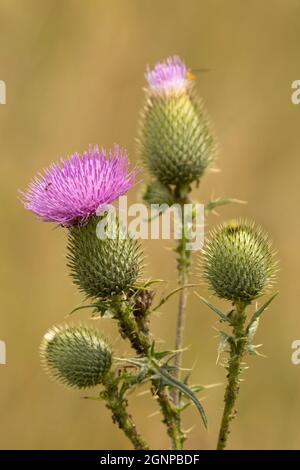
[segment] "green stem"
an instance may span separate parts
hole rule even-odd
[[[218,439],[217,450],[223,450],[226,448],[228,436],[230,432],[230,424],[236,414],[234,407],[239,393],[240,374],[242,370],[241,365],[247,342],[247,335],[245,327],[246,317],[246,303],[235,302],[235,307],[236,309],[233,318],[233,336],[230,342],[230,356],[228,366],[227,368],[228,372],[227,376],[228,382],[224,398],[225,404]]]
[[[177,259],[178,281],[179,286],[181,289],[179,293],[178,309],[177,318],[175,340],[175,350],[179,351],[175,357],[174,364],[176,368],[175,377],[179,378],[182,359],[183,340],[185,323],[187,298],[187,291],[183,288],[188,282],[188,277],[190,262],[190,253],[186,248],[188,242],[185,231],[184,218],[184,204],[189,203],[186,190],[181,192],[180,188],[176,188],[175,194],[177,203],[181,206],[181,219],[182,227],[181,238],[179,239],[176,251],[178,255]],[[179,398],[179,393],[174,389],[172,396],[174,402],[177,406]]]
[[[176,328],[175,351],[179,350],[175,357],[176,377],[180,376],[179,375],[179,370],[181,366],[182,358],[182,352],[180,351],[183,347],[183,336],[184,332],[186,311],[187,295],[187,290],[182,288],[189,282],[188,281],[189,253],[186,250],[186,240],[183,233],[183,238],[179,241],[177,250],[178,254],[178,284],[181,289],[179,293],[178,310]]]
[[[105,390],[102,395],[106,402],[107,408],[112,412],[112,416],[113,422],[118,424],[119,427],[125,434],[131,442],[135,450],[147,450],[150,448],[148,446],[141,436],[137,431],[134,423],[131,416],[127,410],[127,403],[125,399],[120,396],[116,380],[115,379],[115,373],[111,373],[106,376],[104,382]]]
[[[139,327],[132,308],[127,301],[121,301],[118,305],[118,320],[121,333],[123,337],[128,338],[133,348],[139,355],[142,354],[147,355],[148,352],[151,346],[148,335],[143,331]]]
[[[172,443],[172,449],[181,451],[185,437],[180,428],[180,417],[178,409],[173,403],[165,387],[162,387],[160,379],[152,379],[152,392],[157,398],[163,417],[163,423],[167,426],[167,431]],[[122,303],[121,301],[118,309],[119,315],[118,320],[122,334],[129,339],[134,350],[139,354],[147,356],[151,346],[150,337],[139,329],[138,325],[134,316],[133,309],[128,303],[123,301]]]

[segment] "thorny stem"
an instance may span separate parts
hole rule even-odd
[[[183,444],[185,437],[180,427],[180,417],[178,408],[173,403],[165,387],[163,387],[159,379],[152,379],[152,392],[157,398],[163,417],[163,423],[167,426],[167,431],[172,443],[172,449],[176,450],[180,450],[183,448]],[[123,336],[128,338],[134,350],[139,354],[147,355],[151,347],[151,343],[149,335],[142,332],[139,328],[133,313],[132,307],[125,301],[120,302],[118,319],[121,331]]]
[[[227,444],[228,436],[230,432],[230,424],[236,415],[235,406],[239,391],[240,375],[242,369],[241,365],[243,356],[245,352],[247,341],[247,335],[245,327],[246,317],[246,305],[248,304],[236,302],[234,316],[232,317],[233,323],[233,336],[231,341],[229,342],[230,346],[230,356],[227,369],[227,376],[228,382],[224,397],[225,404],[218,439],[217,450],[224,450]]]
[[[138,432],[130,414],[128,413],[127,408],[127,403],[125,397],[120,396],[117,383],[115,379],[115,374],[116,373],[112,372],[107,375],[104,381],[105,390],[102,394],[103,398],[105,399],[107,408],[112,412],[112,416],[113,422],[118,424],[119,427],[125,434],[131,442],[135,450],[148,450],[149,448],[146,443]]]
[[[177,188],[175,192],[176,199],[181,208],[181,234],[176,251],[178,255],[177,261],[178,279],[179,287],[184,287],[188,282],[188,275],[190,263],[190,252],[186,249],[187,241],[184,216],[184,204],[188,203],[188,198],[186,192],[181,193],[180,188]],[[179,351],[175,357],[174,364],[176,369],[175,374],[177,379],[179,376],[182,359],[183,337],[184,333],[187,298],[187,292],[185,289],[181,289],[179,293],[178,309],[177,318],[175,340],[175,350]],[[178,405],[179,394],[177,390],[173,390],[172,397],[175,404]]]
[[[118,318],[121,335],[125,338],[129,339],[133,349],[139,354],[147,354],[151,346],[148,335],[143,331],[139,327],[130,305],[125,301],[121,301],[118,306]]]
[[[180,351],[176,354],[174,363],[176,368],[176,376],[178,376],[181,365],[182,358],[182,354],[181,350],[183,346],[183,336],[185,324],[186,309],[187,299],[187,289],[181,289],[179,293],[178,310],[176,329],[175,348],[176,352],[178,350]],[[178,245],[178,281],[179,287],[184,287],[188,282],[189,255],[185,248],[186,244],[186,241],[183,234],[183,237],[180,241]]]
[[[166,426],[168,435],[170,437],[172,444],[172,450],[182,450],[185,437],[184,433],[181,431],[180,422],[180,415],[177,408],[175,407],[170,398],[170,397],[165,388],[161,388],[160,380],[152,380],[153,389],[153,393],[157,395],[157,399],[163,416],[163,422]]]

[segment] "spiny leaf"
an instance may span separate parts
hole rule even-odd
[[[215,313],[219,316],[220,319],[231,324],[231,321],[229,317],[227,316],[216,307],[209,303],[206,299],[202,297],[196,292],[194,292],[197,297],[204,303]]]
[[[77,311],[82,310],[80,309],[94,308],[98,308],[98,304],[91,304],[87,305],[81,306],[75,308],[70,312],[69,312],[67,316],[69,316],[76,312]]]
[[[131,290],[135,289],[140,291],[147,290],[148,287],[154,284],[156,284],[165,282],[167,282],[161,279],[149,279],[142,285],[133,285]]]
[[[217,199],[209,201],[205,206],[205,213],[206,215],[213,212],[215,208],[221,206],[233,203],[244,204],[247,202],[238,199],[232,198],[217,198]]]
[[[207,429],[207,418],[203,407],[197,397],[191,389],[171,375],[163,368],[158,366],[154,364],[153,367],[154,372],[160,377],[161,377],[166,384],[179,390],[189,398],[194,403],[200,414],[205,427]]]
[[[177,353],[177,350],[176,352],[172,350],[168,350],[164,351],[160,351],[154,352],[154,357],[158,360],[160,360],[166,357],[171,355],[171,356],[168,360],[168,361],[174,357]]]
[[[171,291],[166,297],[162,298],[158,304],[152,310],[152,311],[156,311],[159,308],[165,303],[166,303],[169,298],[178,292],[186,288],[194,287],[198,287],[200,285],[198,284],[186,284],[186,285],[179,287]]]
[[[250,329],[254,322],[259,319],[259,318],[262,314],[267,308],[278,294],[278,292],[277,292],[274,294],[255,312],[252,317],[247,328],[247,332],[249,332]]]

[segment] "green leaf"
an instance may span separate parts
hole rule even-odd
[[[185,395],[194,403],[200,414],[205,427],[206,429],[208,424],[206,415],[203,407],[194,392],[182,382],[178,380],[167,372],[164,368],[157,365],[153,363],[153,370],[163,381],[163,382],[172,387],[174,387],[181,391]]]
[[[159,360],[163,359],[168,356],[172,356],[168,359],[168,361],[174,357],[174,356],[178,353],[172,350],[167,350],[165,351],[160,351],[154,352],[153,356],[158,360],[161,361]]]
[[[251,319],[248,325],[247,329],[247,333],[249,333],[249,331],[254,322],[257,321],[262,314],[267,308],[278,294],[278,292],[276,292],[276,293],[272,295],[270,299],[269,299],[257,310],[256,310]]]
[[[192,287],[197,287],[200,285],[198,284],[186,284],[186,285],[179,287],[171,291],[166,297],[162,298],[158,304],[152,310],[152,311],[156,311],[159,308],[165,303],[166,303],[169,298],[178,292],[184,289]]]
[[[217,198],[217,199],[209,201],[205,206],[205,212],[206,216],[207,214],[215,212],[215,208],[221,206],[233,203],[244,204],[246,204],[246,201],[238,200],[240,199],[230,198]]]
[[[221,386],[223,386],[223,383],[212,383],[214,384],[202,385],[198,384],[192,385],[190,387],[192,391],[197,393],[198,392]]]
[[[68,315],[69,316],[76,312],[77,311],[88,308],[98,308],[98,304],[88,304],[90,305],[86,305],[77,307],[71,311]]]
[[[161,279],[149,279],[142,285],[135,285],[131,287],[136,291],[140,291],[147,290],[149,286],[153,285],[154,284],[162,283],[167,282]]]
[[[196,292],[195,291],[195,295],[205,304],[215,313],[218,315],[221,320],[230,324],[231,324],[231,321],[229,317],[218,309],[218,308],[209,303],[206,299],[202,297]]]
[[[206,388],[206,386],[198,384],[198,385],[196,384],[194,385],[190,385],[189,387],[192,392],[197,393],[198,393],[205,390]]]

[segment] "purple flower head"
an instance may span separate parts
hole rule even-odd
[[[188,85],[187,74],[187,69],[185,64],[178,56],[174,56],[166,59],[164,62],[156,64],[152,71],[148,65],[145,76],[148,83],[151,91],[158,94],[162,93],[179,92],[186,90]]]
[[[121,149],[116,145],[113,151],[106,152],[103,148],[100,152],[97,146],[91,147],[82,155],[75,153],[67,159],[62,159],[59,163],[53,164],[35,177],[30,183],[27,192],[23,193],[23,203],[26,208],[46,221],[56,222],[62,225],[67,226],[83,223],[90,217],[96,214],[97,210],[103,206],[112,202],[125,193],[133,186],[137,170],[129,171],[129,165],[126,151]]]

